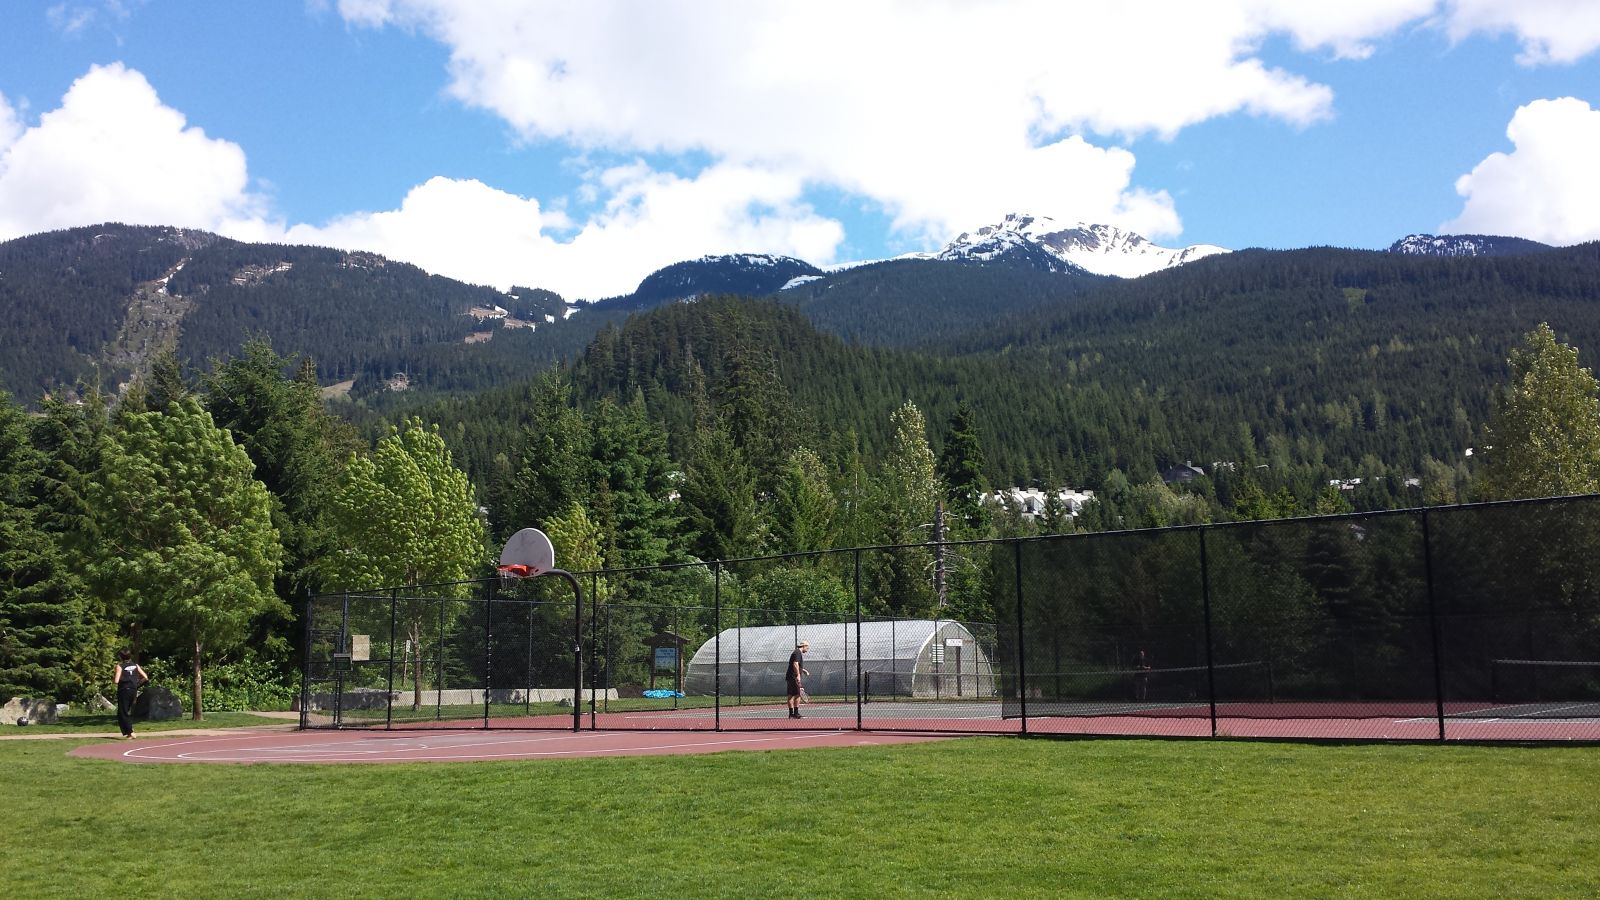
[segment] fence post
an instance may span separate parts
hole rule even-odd
[[[396,634],[396,613],[398,588],[391,589],[390,606],[390,624],[387,685],[386,690],[386,731],[392,727],[392,714],[394,702],[394,654]]]
[[[308,587],[304,604],[304,645],[302,679],[299,704],[300,716],[299,726],[301,730],[307,729],[309,724],[309,716],[308,712],[310,696],[309,681],[312,655],[314,606],[311,592]]]
[[[720,596],[721,574],[721,561],[714,560],[711,565],[714,577],[714,692],[714,730],[718,732],[722,731],[720,722],[721,700],[720,636],[721,630],[721,601]]]
[[[1436,709],[1436,714],[1438,725],[1438,740],[1442,742],[1446,739],[1444,698],[1442,674],[1441,646],[1439,630],[1440,626],[1435,596],[1431,552],[1431,538],[1428,509],[1424,507],[1421,511],[1426,591],[1428,602]]]
[[[543,605],[535,601],[531,601],[527,604],[528,616],[528,625],[525,660],[525,715],[531,714],[531,696],[534,684],[533,667],[534,621],[537,607]]]
[[[445,604],[441,601],[438,605],[439,613],[439,626],[437,636],[437,658],[435,691],[436,695],[436,721],[442,721],[442,694],[444,681],[443,674],[443,663],[445,647]]]
[[[581,586],[577,578],[562,570],[554,570],[561,572],[569,583],[574,593],[573,639],[574,665],[573,723],[572,728],[573,732],[581,731],[583,666],[582,656],[583,634],[582,620],[583,604]]]
[[[492,679],[491,674],[493,645],[492,606],[494,595],[493,583],[486,583],[485,614],[483,696],[484,706],[484,719],[483,728],[488,730],[490,718],[490,691],[492,687]]]
[[[1024,635],[1023,586],[1022,544],[1020,540],[1014,540],[1015,586],[1015,606],[1017,626],[1017,678],[1021,733],[1025,736],[1028,732]]]
[[[612,620],[611,605],[608,601],[605,611],[605,640],[606,658],[603,690],[606,692],[606,700],[605,709],[609,714],[609,694],[611,687],[612,664],[614,660],[614,650],[612,642]]]
[[[862,681],[862,658],[861,635],[862,614],[861,597],[861,549],[854,550],[854,565],[853,584],[855,611],[856,645],[856,686],[857,690],[856,703],[856,727],[858,731],[864,730],[863,708],[864,700],[864,687]]]
[[[349,595],[346,591],[341,597],[341,617],[339,633],[334,656],[335,684],[333,725],[338,728],[343,726],[343,704],[345,683],[353,664],[348,649],[350,644],[349,627]],[[343,656],[343,666],[339,666],[339,657]]]
[[[1218,731],[1214,653],[1213,642],[1209,572],[1206,537],[1206,529],[1203,525],[1198,528],[1202,588],[1203,610],[1211,736],[1216,738]]]
[[[597,730],[598,691],[600,687],[598,646],[599,608],[598,573],[591,573],[591,610],[590,633],[591,660],[590,667],[591,674],[590,701],[591,730]]]

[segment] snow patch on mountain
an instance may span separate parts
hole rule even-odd
[[[803,275],[791,279],[782,286],[779,290],[784,291],[821,279],[825,276],[813,275]]]
[[[1226,248],[1202,244],[1176,249],[1157,246],[1138,234],[1114,226],[1082,223],[1065,225],[1049,217],[1010,213],[999,223],[960,235],[933,258],[945,260],[991,262],[1024,254],[1036,256],[1039,249],[1067,266],[1060,271],[1080,270],[1096,274],[1128,278],[1138,277],[1217,254],[1229,252]]]

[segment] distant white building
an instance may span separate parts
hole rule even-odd
[[[1049,491],[1013,487],[985,493],[981,498],[984,505],[1003,506],[1009,502],[1019,508],[1024,519],[1034,520],[1043,514]],[[1094,491],[1079,491],[1064,487],[1054,493],[1070,516],[1078,516],[1083,505],[1094,500]]]

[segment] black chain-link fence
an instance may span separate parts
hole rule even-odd
[[[427,727],[653,729],[871,729],[955,732],[1431,740],[1600,741],[1600,496],[1111,533],[851,550],[577,575],[584,603],[557,579],[507,580],[319,596],[309,599],[302,723],[308,727]],[[785,677],[802,642],[800,683]]]

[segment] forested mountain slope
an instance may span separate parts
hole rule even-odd
[[[888,412],[908,398],[925,410],[935,446],[958,403],[971,405],[985,441],[992,481],[1046,480],[1094,487],[1114,467],[1140,480],[1175,462],[1224,463],[1309,485],[1323,478],[1389,475],[1395,490],[1429,458],[1454,467],[1479,440],[1493,390],[1505,381],[1508,350],[1542,320],[1581,348],[1600,348],[1600,246],[1588,245],[1538,257],[1439,260],[1329,249],[1231,254],[1136,281],[1116,283],[928,340],[920,351],[873,347],[823,334],[799,315],[810,308],[725,298],[663,307],[601,332],[572,373],[582,398],[641,399],[683,444],[692,427],[696,396],[725,404],[755,394],[790,444],[835,445],[852,430],[870,455],[886,444]],[[462,402],[456,414],[466,433],[479,433],[477,459],[506,442],[517,412],[486,397]]]
[[[801,310],[819,329],[862,343],[886,346],[936,346],[976,328],[985,327],[1044,306],[1067,303],[1113,280],[1083,273],[1054,273],[1023,265],[904,259],[844,270],[782,292],[777,297]]]
[[[30,236],[0,244],[0,383],[30,404],[46,391],[71,389],[77,380],[93,381],[98,371],[102,387],[113,387],[146,370],[154,356],[169,350],[190,367],[235,352],[248,338],[266,335],[279,352],[314,358],[325,382],[363,378],[374,389],[396,371],[434,389],[468,389],[528,374],[582,348],[608,317],[546,320],[558,298],[537,290],[507,293],[448,279],[372,254],[313,247],[241,243],[203,232],[109,224]],[[504,328],[494,307],[537,327]],[[510,347],[481,339],[492,334]]]
[[[1159,393],[1170,416],[1188,423],[1192,443],[1174,449],[1187,456],[1235,459],[1250,455],[1242,428],[1253,430],[1258,451],[1274,433],[1294,441],[1305,459],[1327,458],[1347,467],[1370,453],[1394,465],[1413,465],[1424,455],[1450,460],[1472,446],[1511,347],[1542,320],[1589,355],[1600,349],[1600,244],[1589,244],[1537,256],[1425,260],[1389,254],[1321,249],[1283,252],[1251,251],[1213,258],[1133,282],[1111,284],[1078,302],[1047,307],[951,338],[946,349],[983,358],[997,353],[1043,365],[1065,383],[1091,381],[1129,393],[1137,389]],[[1240,433],[1229,440],[1222,422]]]

